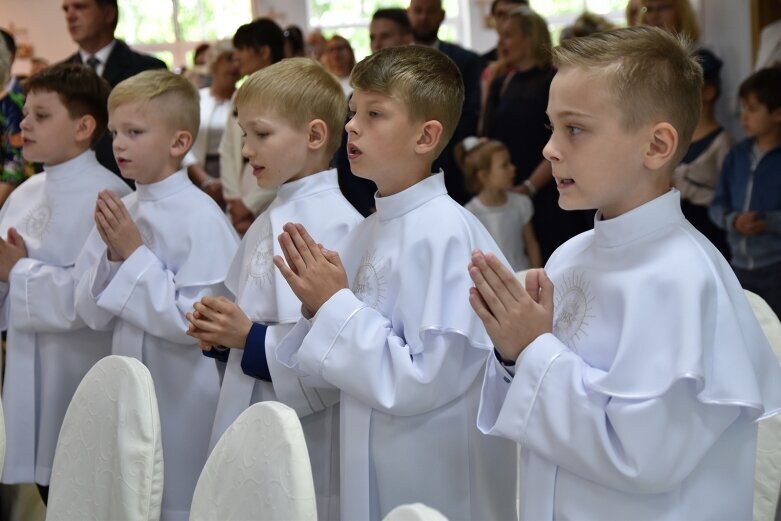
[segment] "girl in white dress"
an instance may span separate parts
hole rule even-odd
[[[540,250],[531,222],[534,211],[532,201],[527,195],[511,191],[514,183],[515,169],[506,146],[499,141],[468,137],[456,147],[456,158],[465,176],[468,188],[476,195],[465,206],[486,228],[497,243],[515,271],[519,271],[542,266]]]

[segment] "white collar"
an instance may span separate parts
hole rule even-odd
[[[666,193],[642,205],[614,218],[602,220],[601,212],[597,212],[594,223],[595,244],[600,247],[615,247],[625,245],[671,226],[680,224],[684,219],[680,205],[680,192],[673,188]]]
[[[381,220],[389,220],[403,215],[421,206],[431,200],[442,195],[447,195],[447,190],[444,181],[444,174],[441,170],[438,174],[433,174],[410,187],[398,193],[389,196],[381,197],[375,195],[375,202],[378,218]]]
[[[306,176],[300,179],[282,184],[278,189],[276,199],[280,203],[286,203],[290,201],[303,198],[327,190],[339,189],[337,172],[335,168]]]
[[[91,56],[95,56],[100,62],[100,65],[104,66],[106,63],[116,43],[116,40],[112,40],[110,43],[101,49],[94,53],[90,53],[82,49],[79,49],[79,52],[82,62],[87,65],[87,61]]]
[[[143,201],[153,201],[162,199],[193,185],[188,176],[186,169],[180,169],[162,180],[151,184],[136,184],[136,191],[138,200]]]

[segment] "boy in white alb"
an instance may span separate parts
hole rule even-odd
[[[131,190],[119,178],[99,164],[90,148],[105,132],[107,120],[106,102],[109,92],[109,86],[90,69],[82,66],[61,64],[44,70],[28,79],[22,126],[24,159],[44,163],[44,172],[31,178],[12,193],[0,212],[0,241],[0,324],[7,332],[7,361],[3,392],[7,447],[2,483],[38,483],[45,501],[59,429],[71,398],[82,378],[95,362],[109,354],[110,335],[90,330],[77,316],[73,300],[75,284],[72,274],[77,257],[93,225],[94,200],[100,190],[110,189],[124,195]]]
[[[251,404],[267,400],[281,401],[294,408],[301,417],[310,457],[318,503],[318,520],[338,519],[338,421],[338,392],[301,386],[298,376],[275,360],[275,347],[301,317],[301,303],[273,265],[273,255],[282,253],[275,238],[286,222],[296,220],[306,224],[329,248],[338,243],[363,218],[340,193],[336,171],[327,169],[329,160],[340,144],[346,104],[340,83],[321,66],[310,59],[297,58],[284,60],[254,73],[239,89],[235,100],[239,124],[245,134],[243,152],[252,167],[260,187],[278,190],[275,200],[255,221],[244,236],[225,282],[226,286],[235,296],[236,304],[223,297],[207,297],[195,305],[195,313],[189,314],[190,332],[207,349],[216,346],[231,348],[227,360],[211,441],[212,447],[231,423]]]
[[[521,443],[520,515],[525,520],[580,519],[751,519],[757,427],[755,421],[781,411],[781,371],[731,269],[712,244],[682,217],[679,191],[669,188],[672,171],[686,150],[699,116],[702,73],[688,46],[660,28],[636,27],[566,41],[553,52],[558,71],[552,83],[548,111],[554,130],[543,152],[552,165],[563,209],[598,209],[594,230],[569,240],[552,255],[545,269],[528,273],[525,288],[491,255],[476,252],[469,270],[475,284],[469,299],[495,343],[497,354],[487,365],[477,426],[484,432]]]
[[[480,223],[447,195],[442,173],[431,175],[431,165],[452,134],[463,102],[463,84],[455,64],[438,51],[420,45],[381,50],[358,64],[350,77],[355,90],[349,105],[354,115],[347,125],[349,157],[352,171],[377,183],[376,212],[351,231],[342,245],[344,267],[336,253],[322,249],[300,224],[286,224],[280,240],[287,263],[277,256],[275,262],[313,320],[300,320],[276,350],[277,360],[299,372],[305,384],[341,390],[341,519],[379,520],[399,504],[422,502],[441,511],[450,519],[515,519],[516,448],[507,442],[481,435],[475,426],[481,372],[492,345],[482,325],[461,296],[466,294],[471,282],[457,261],[468,259],[473,248],[497,247]]]
[[[238,244],[236,233],[213,200],[192,184],[180,164],[199,128],[199,95],[186,79],[164,70],[145,71],[116,85],[109,98],[109,128],[112,133],[114,153],[123,176],[135,180],[138,191],[123,199],[108,191],[100,192],[95,210],[96,228],[78,260],[75,270],[82,274],[76,291],[76,307],[83,320],[93,329],[113,329],[112,354],[131,356],[143,361],[154,379],[160,414],[165,472],[161,519],[187,519],[194,488],[208,453],[208,442],[219,390],[218,372],[195,348],[196,341],[187,335],[186,312],[204,296],[225,293],[223,281]]]

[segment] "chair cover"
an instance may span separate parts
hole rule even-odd
[[[268,401],[255,404],[244,411],[226,431],[217,443],[207,461],[196,486],[190,513],[190,521],[209,520],[313,520],[317,519],[315,494],[309,457],[300,421],[292,409],[280,403]]]
[[[756,461],[754,507],[753,515],[754,521],[774,521],[781,490],[781,413],[759,423]],[[768,304],[759,296],[749,291],[745,291],[746,296],[776,356],[781,364],[781,323]]]
[[[52,471],[46,520],[107,520],[120,521],[159,520],[163,482],[163,463],[160,424],[157,401],[151,376],[146,367],[135,359],[118,356],[108,356],[97,363],[85,376],[76,391],[67,410],[59,436]]]
[[[387,514],[383,521],[447,521],[447,518],[437,510],[420,503],[413,503],[415,504],[400,505]]]

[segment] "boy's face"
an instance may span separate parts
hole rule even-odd
[[[616,217],[650,200],[648,190],[651,174],[644,169],[644,153],[647,148],[647,127],[629,131],[623,124],[622,112],[613,99],[613,93],[607,78],[591,75],[577,68],[567,67],[559,70],[551,85],[547,112],[554,131],[542,154],[551,162],[553,174],[559,193],[559,206],[565,210],[588,209],[600,209],[604,218]]]
[[[24,118],[20,125],[22,132],[24,158],[29,161],[43,163],[47,165],[55,165],[75,157],[86,149],[84,144],[79,144],[76,137],[79,125],[79,118],[72,118],[56,92],[48,91],[32,91],[27,94],[23,110]]]
[[[238,122],[244,133],[242,153],[251,166],[258,185],[263,188],[276,188],[285,183],[302,178],[308,173],[307,161],[310,156],[308,146],[308,133],[306,128],[296,128],[275,112],[247,106],[243,106],[238,109]]]
[[[345,127],[348,134],[347,151],[351,169],[355,175],[374,181],[382,195],[389,195],[414,184],[404,179],[408,169],[400,167],[414,155],[415,144],[423,123],[412,121],[404,102],[384,94],[355,89],[349,103],[349,110],[353,115]]]
[[[162,180],[177,169],[181,158],[172,155],[172,147],[176,138],[177,131],[165,119],[157,101],[152,100],[148,102],[130,102],[118,106],[109,112],[108,128],[113,138],[113,152],[123,178],[131,179],[140,184],[151,184]]]
[[[755,93],[749,93],[747,97],[740,99],[740,115],[741,123],[748,136],[756,139],[771,135],[775,133],[781,123],[781,109],[777,109],[773,112],[769,111],[767,106],[758,100]]]

